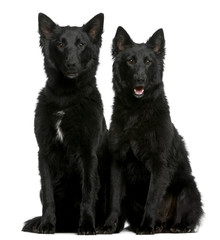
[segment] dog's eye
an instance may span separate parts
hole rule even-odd
[[[85,43],[81,42],[79,42],[78,45],[79,48],[81,48],[85,46]]]
[[[62,42],[58,42],[57,45],[58,48],[62,48],[63,47],[63,43]]]
[[[145,62],[145,64],[149,65],[150,63],[151,65],[151,61],[147,59]]]
[[[134,60],[132,59],[128,59],[127,62],[129,64],[133,64],[134,62]]]

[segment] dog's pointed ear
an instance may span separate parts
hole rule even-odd
[[[39,29],[39,33],[42,38],[49,39],[52,32],[57,25],[52,21],[49,17],[42,13],[39,13],[38,17]]]
[[[104,15],[105,14],[101,13],[95,16],[88,22],[84,25],[83,26],[83,30],[90,36],[92,40],[96,41],[100,41],[101,40],[101,36],[103,32]]]
[[[121,51],[125,50],[127,48],[132,46],[133,44],[133,42],[129,35],[125,30],[125,29],[120,26],[119,26],[116,32],[116,34],[113,40],[112,49],[112,56],[115,57]]]
[[[152,49],[156,54],[160,54],[165,52],[165,42],[163,29],[160,29],[156,31],[149,39],[146,44],[147,44],[147,47]]]

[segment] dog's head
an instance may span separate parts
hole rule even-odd
[[[45,58],[45,69],[50,68],[62,74],[65,78],[70,79],[75,79],[79,77],[82,73],[92,69],[96,69],[98,63],[98,59],[99,49],[101,45],[101,36],[103,31],[103,27],[104,15],[101,13],[92,18],[91,20],[81,27],[61,27],[53,22],[51,19],[44,14],[40,13],[38,18],[39,22],[40,45]]]
[[[114,90],[120,94],[121,92],[126,91],[128,95],[132,95],[137,98],[142,98],[146,95],[148,90],[162,81],[163,63],[165,52],[165,43],[163,31],[162,29],[157,30],[149,39],[146,43],[140,44],[134,43],[126,31],[122,27],[118,27],[116,34],[113,40],[112,54],[115,59],[113,67],[114,76],[113,80]]]

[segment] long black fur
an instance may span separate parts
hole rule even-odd
[[[131,230],[138,234],[151,234],[157,232],[192,232],[199,224],[203,212],[202,208],[201,197],[191,172],[190,164],[188,158],[188,154],[183,139],[178,133],[171,121],[168,103],[164,92],[164,88],[162,80],[165,51],[165,43],[163,30],[159,29],[146,43],[138,44],[134,43],[126,31],[120,26],[113,41],[112,53],[114,58],[113,71],[113,86],[115,93],[112,120],[109,132],[110,151],[112,155],[111,185],[111,210],[104,227],[101,232],[104,233],[112,233],[122,231],[126,219],[128,220]]]
[[[105,212],[106,200],[104,188],[108,163],[106,162],[107,132],[105,121],[103,114],[103,108],[100,94],[97,88],[95,75],[97,69],[103,28],[104,14],[97,15],[81,27],[60,27],[44,14],[39,13],[39,24],[40,44],[44,57],[44,64],[47,77],[46,85],[39,94],[38,101],[35,113],[35,133],[39,148],[39,168],[41,179],[41,185],[42,217],[37,217],[26,222],[22,231],[41,233],[70,232],[76,232],[79,234],[95,234],[95,227],[99,226],[103,220]],[[100,189],[100,182],[102,182],[102,186]]]

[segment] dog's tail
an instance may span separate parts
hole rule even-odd
[[[34,218],[29,220],[25,222],[23,227],[22,230],[22,231],[27,232],[39,233],[39,226],[41,222],[41,217],[36,217]]]

